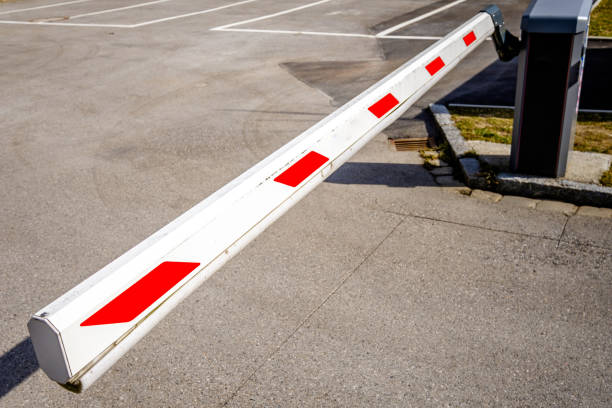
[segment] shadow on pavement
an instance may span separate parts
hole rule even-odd
[[[2,398],[36,371],[40,368],[36,358],[31,339],[28,337],[0,357],[0,398]]]
[[[517,63],[516,58],[510,62],[495,61],[477,74],[455,89],[440,101],[445,104],[454,103],[514,106],[514,101]]]
[[[324,181],[328,183],[342,184],[386,185],[390,187],[404,187],[431,186],[437,186],[433,179],[422,165],[414,164],[380,163],[354,162],[348,162],[341,166],[337,171]]]
[[[517,58],[509,62],[496,61],[454,90],[439,102],[446,104],[453,103],[514,106],[517,63]],[[612,42],[608,43],[595,41],[591,41],[587,50],[580,101],[580,109],[612,110],[612,83],[609,70],[612,63]]]

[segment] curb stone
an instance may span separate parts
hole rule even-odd
[[[471,157],[464,157],[471,149],[452,120],[451,115],[446,106],[438,104],[430,104],[429,109],[433,116],[437,127],[448,144],[461,169],[469,188],[491,190],[501,194],[524,196],[541,199],[545,198],[569,202],[579,205],[586,205],[598,207],[612,207],[612,188],[567,180],[508,173],[501,173],[496,175],[496,179],[494,183],[487,179],[478,159]]]
[[[535,209],[539,201],[539,200],[518,196],[507,195],[502,198],[500,203],[501,205],[513,207],[520,207],[532,209]],[[590,208],[595,208],[594,206]]]
[[[536,204],[536,209],[545,211],[554,212],[559,212],[564,214],[568,216],[571,216],[575,214],[578,208],[572,204],[558,201],[546,200],[542,200]]]
[[[474,198],[479,199],[485,201],[489,201],[495,203],[501,201],[503,196],[500,194],[489,191],[488,191],[477,189],[473,190],[471,196]]]
[[[589,216],[605,218],[612,218],[612,209],[605,208],[601,208],[589,206],[580,206],[576,214],[576,215],[585,216]]]

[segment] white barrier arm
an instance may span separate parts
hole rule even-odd
[[[494,32],[494,25],[490,15],[484,12],[478,14],[467,22],[246,172],[34,315],[27,324],[40,366],[51,379],[77,392],[87,388],[109,368],[172,309],[255,237],[338,168],[377,134],[393,122],[472,50]]]

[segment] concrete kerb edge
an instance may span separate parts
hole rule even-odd
[[[434,117],[434,121],[438,130],[448,144],[455,160],[459,166],[465,182],[470,188],[487,189],[491,189],[485,178],[481,176],[482,173],[480,163],[475,157],[464,157],[473,151],[463,137],[458,129],[454,124],[452,120],[451,115],[446,106],[438,104],[429,104],[429,110]]]
[[[429,109],[441,134],[448,144],[465,180],[466,184],[472,188],[484,189],[503,194],[517,195],[535,198],[545,198],[569,202],[579,205],[588,205],[598,207],[607,207],[612,208],[612,188],[561,179],[546,178],[534,176],[506,173],[498,173],[494,182],[486,177],[486,173],[477,158],[465,156],[473,153],[458,129],[452,121],[451,115],[446,106],[439,104],[430,104]]]
[[[596,42],[603,42],[605,43],[612,42],[612,37],[602,36],[589,36],[588,39]]]

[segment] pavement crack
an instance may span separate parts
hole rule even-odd
[[[559,237],[556,245],[556,249],[558,249],[562,241],[563,236],[565,232],[567,225],[569,221],[570,217],[569,216],[567,217],[563,227],[562,231]]]
[[[545,236],[541,236],[525,233],[504,230],[459,222],[418,215],[406,213],[400,213],[388,210],[384,210],[385,213],[388,213],[403,216],[420,219],[433,221],[445,223],[484,230],[492,232],[498,232],[527,237],[540,239],[544,239],[554,241],[558,241],[558,238]]]
[[[381,210],[385,213],[401,216],[444,223],[478,229],[492,232],[496,232],[538,239],[542,239],[556,242],[556,250],[559,247],[561,242],[577,246],[582,246],[606,250],[612,250],[610,247],[598,245],[586,242],[577,242],[563,241],[562,239],[566,229],[570,217],[567,218],[561,233],[560,237],[556,237],[540,236],[532,234],[510,231],[470,224],[424,216],[388,210]]]
[[[357,266],[345,274],[340,281],[328,295],[292,330],[290,334],[277,345],[262,361],[238,386],[234,391],[221,405],[221,407],[226,407],[231,400],[245,387],[248,382],[252,380],[256,373],[277,353],[311,318],[316,313],[320,310],[335,293],[344,285],[347,280],[357,272],[360,268],[380,247],[397,229],[408,217],[404,215],[400,215],[402,217],[398,223],[392,228],[374,248],[369,252],[366,255]]]

